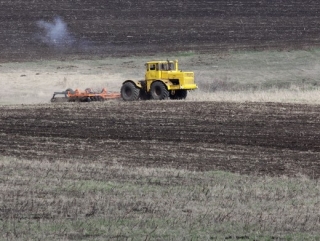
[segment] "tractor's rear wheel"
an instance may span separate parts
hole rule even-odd
[[[186,99],[188,91],[187,93],[187,90],[177,90],[172,93],[170,93],[170,99],[174,99],[179,100]]]
[[[182,99],[186,99],[188,91],[187,93],[187,90],[180,90],[177,92],[178,96],[177,97],[179,98],[176,98],[181,100]]]
[[[166,87],[162,82],[158,81],[156,81],[151,85],[151,89],[150,90],[152,99],[157,100],[163,100],[168,98],[169,96],[169,92]]]
[[[121,88],[121,96],[124,101],[134,101],[139,99],[140,91],[140,89],[135,86],[132,82],[127,82],[123,84]]]

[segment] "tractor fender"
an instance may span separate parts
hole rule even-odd
[[[134,84],[137,88],[142,89],[143,88],[140,81],[128,80],[127,80],[123,82],[122,85],[128,82],[130,82]]]

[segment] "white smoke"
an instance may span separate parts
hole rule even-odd
[[[55,19],[51,22],[46,22],[42,20],[37,22],[37,26],[41,29],[41,33],[38,34],[38,38],[44,43],[50,46],[61,48],[68,47],[70,47],[75,44],[76,40],[72,34],[68,32],[67,24],[60,18],[62,17],[55,17]]]

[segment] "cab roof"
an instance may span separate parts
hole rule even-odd
[[[170,61],[166,60],[161,60],[157,61],[150,61],[145,64],[153,64],[162,63],[166,63],[171,62],[169,63],[173,63],[176,61],[168,60]]]

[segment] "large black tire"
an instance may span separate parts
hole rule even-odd
[[[121,88],[121,96],[124,101],[134,101],[139,99],[140,91],[140,89],[135,86],[132,82],[127,82],[123,84]]]
[[[186,99],[188,93],[187,90],[179,90],[178,92],[177,90],[178,97],[177,95],[178,98],[177,99],[183,100],[181,99]]]
[[[174,99],[179,100],[186,99],[188,91],[187,93],[187,90],[177,90],[173,92],[175,93],[173,94],[170,93],[170,99]]]
[[[158,81],[152,83],[150,91],[152,99],[157,100],[163,100],[168,98],[169,96],[169,92],[166,87],[162,82]]]

